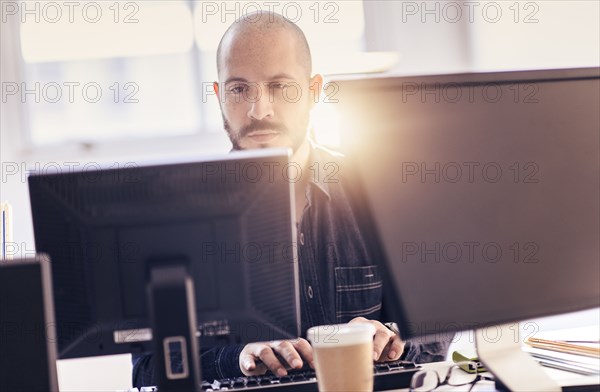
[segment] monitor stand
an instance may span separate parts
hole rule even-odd
[[[154,345],[154,363],[159,391],[184,391],[201,392],[201,376],[199,362],[199,345],[196,335],[197,325],[194,287],[193,282],[188,273],[186,263],[171,259],[168,263],[154,264],[150,267],[147,289],[148,293],[148,302]],[[181,369],[171,359],[180,359]]]
[[[496,381],[510,391],[562,391],[561,387],[544,372],[543,367],[529,355],[521,349],[520,330],[518,323],[495,326],[496,331],[490,334],[490,328],[476,329],[475,334],[475,341],[479,360],[484,364],[485,368],[495,376]]]

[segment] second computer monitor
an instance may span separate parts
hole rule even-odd
[[[387,269],[385,286],[387,311],[393,311],[405,337],[427,335],[450,339],[454,332],[600,306],[599,258],[600,211],[600,69],[577,69],[380,78],[337,81],[337,104],[331,104],[343,120],[343,139],[346,150],[361,171],[365,197],[365,209],[372,213],[375,229],[368,230]]]

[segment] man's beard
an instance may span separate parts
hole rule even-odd
[[[280,133],[280,135],[285,135],[289,136],[292,142],[292,147],[294,154],[302,144],[307,134],[307,127],[304,127],[305,131],[303,132],[292,132],[283,124],[265,121],[261,121],[253,120],[248,126],[242,127],[237,133],[232,129],[230,124],[223,114],[222,115],[224,128],[226,131],[232,144],[233,150],[241,150],[245,149],[240,144],[242,139],[252,132],[257,131],[270,129]],[[264,148],[269,146],[266,144],[259,147]]]

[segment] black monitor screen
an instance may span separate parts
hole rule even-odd
[[[600,306],[600,184],[600,69],[579,69],[382,78],[338,81],[338,103],[333,105],[343,119],[343,140],[347,153],[353,156],[360,170],[366,196],[366,208],[371,211],[376,228],[374,237],[389,272],[387,284],[395,288],[386,301],[396,303],[397,317],[406,336],[441,334],[446,337],[452,332]]]
[[[147,301],[147,285],[150,266],[183,262],[194,282],[199,336],[203,347],[294,337],[299,336],[299,309],[297,289],[297,269],[291,201],[293,184],[287,176],[288,155],[286,151],[235,152],[213,160],[139,166],[116,169],[34,175],[29,178],[29,184],[37,252],[46,252],[51,256],[60,358],[66,358],[151,350],[151,334]]]

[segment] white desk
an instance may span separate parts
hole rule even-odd
[[[584,376],[569,372],[543,367],[544,370],[555,380],[562,386],[583,385],[600,385],[600,376]],[[443,379],[448,369],[452,366],[453,362],[447,361],[445,362],[441,362],[425,364],[421,365],[423,369],[434,369],[439,372]],[[472,390],[474,392],[497,392],[494,381],[479,381]],[[460,386],[461,387],[451,386],[443,386],[436,389],[436,392],[450,391],[454,391],[458,392],[463,391],[468,391],[470,385]],[[407,392],[409,389],[397,389],[395,390],[391,390],[388,392]],[[600,391],[600,386],[598,390]]]

